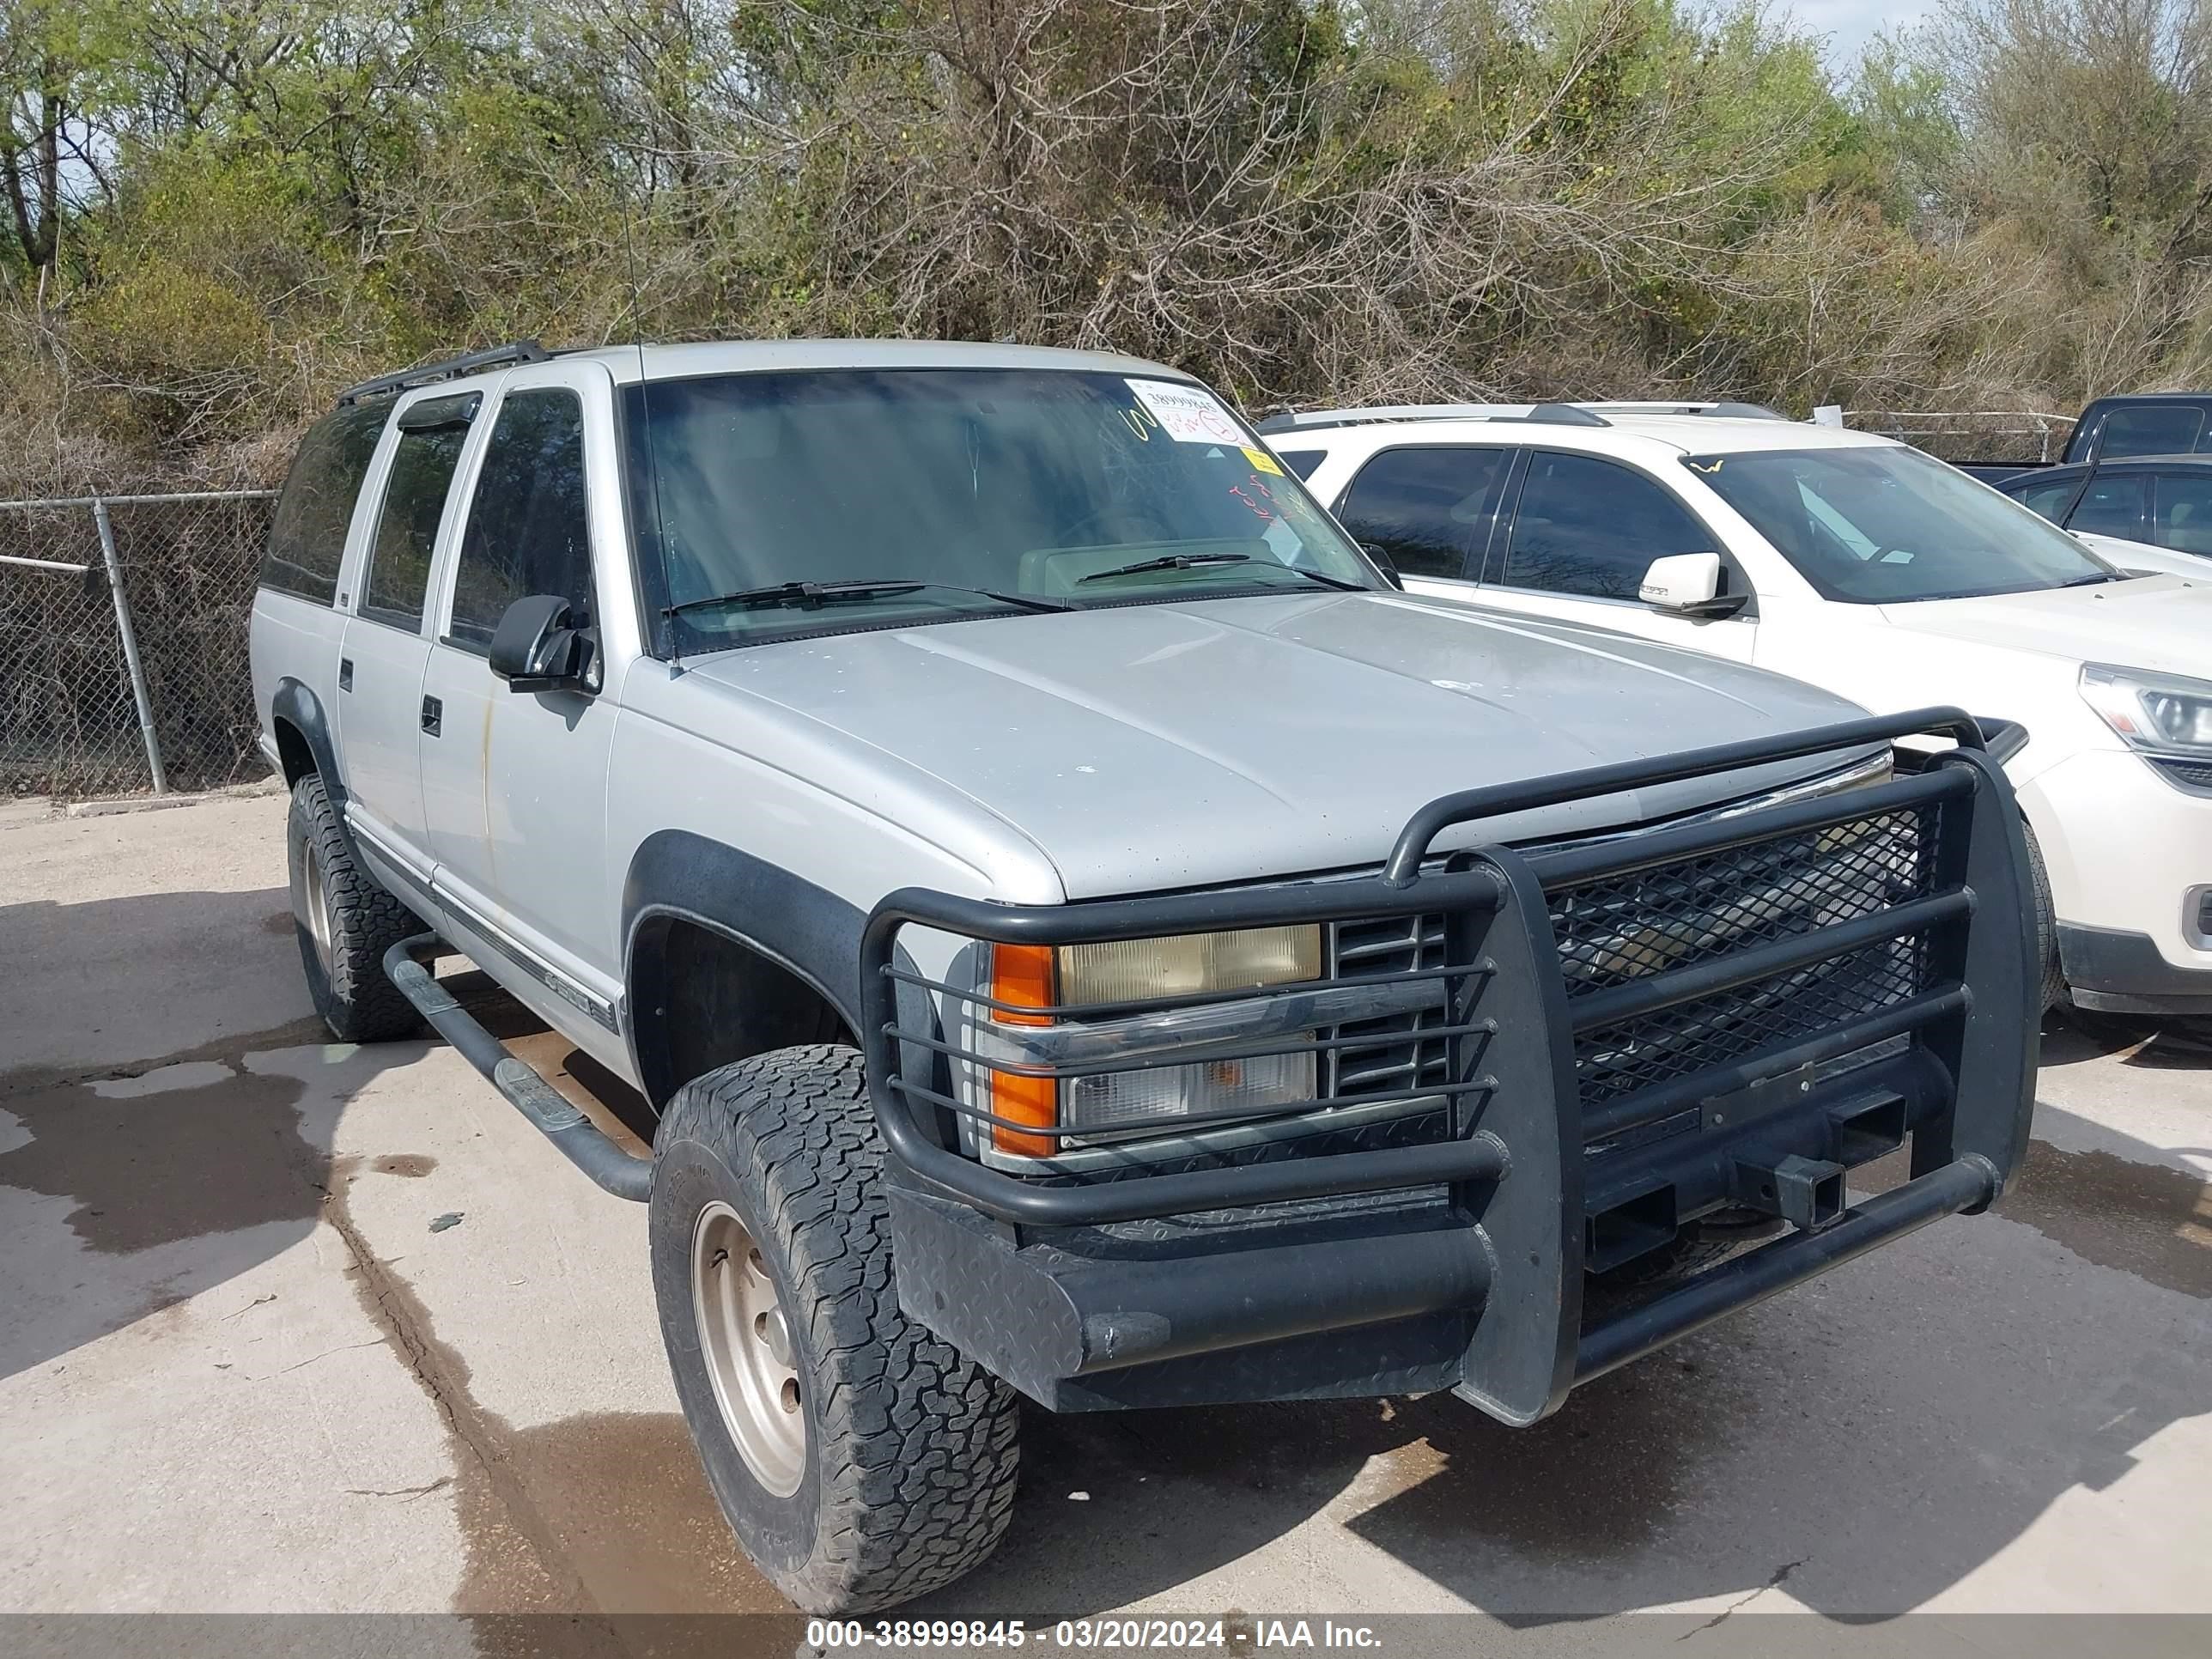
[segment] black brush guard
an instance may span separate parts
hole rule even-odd
[[[1582,1382],[1944,1215],[1987,1206],[2021,1155],[2033,1100],[2036,930],[2020,815],[1973,720],[1941,708],[1442,797],[1413,815],[1379,875],[1238,890],[1023,908],[906,889],[878,905],[863,936],[863,1036],[872,1103],[888,1150],[897,1281],[907,1312],[1038,1401],[1060,1409],[1452,1389],[1507,1423],[1535,1421]],[[1442,1066],[1357,1105],[1401,1109],[1425,1129],[1407,1145],[1348,1134],[1270,1143],[1261,1158],[1205,1157],[1042,1178],[988,1167],[959,1150],[959,1119],[997,1121],[951,1080],[956,1064],[1066,1078],[1200,1059],[1330,1051],[1352,1042],[1328,1016],[1377,986],[1430,1005],[1416,1035]],[[1388,976],[1047,1012],[1054,1020],[1088,1020],[1312,995],[1239,1046],[1041,1066],[1012,1064],[950,1037],[938,1011],[995,1007],[988,995],[920,975],[897,942],[910,925],[996,944],[1066,945],[1262,927],[1440,919],[1439,960]],[[1950,734],[1959,745],[1884,783],[1539,852],[1491,847],[1433,859],[1431,845],[1449,827],[1540,806],[1925,733]],[[1721,1211],[1778,1218],[1783,1236],[1584,1327],[1584,1275],[1663,1250],[1683,1226]],[[1911,1143],[1911,1179],[1855,1206],[1845,1205],[1844,1171]],[[1340,1097],[1270,1114],[1274,1121],[1347,1103]],[[1150,1126],[1164,1133],[1206,1127],[1179,1117]]]

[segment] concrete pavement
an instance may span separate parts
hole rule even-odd
[[[260,798],[111,819],[0,816],[0,1610],[712,1612],[781,1607],[737,1554],[696,1467],[659,1348],[639,1209],[599,1195],[441,1045],[331,1046],[309,1018],[283,890],[283,800]],[[993,1564],[913,1613],[963,1618],[1110,1612],[1486,1612],[1491,1631],[1564,1642],[1589,1619],[1659,1607],[1689,1614],[1683,1632],[1735,1612],[2212,1612],[2212,1055],[2168,1034],[2139,1048],[2061,1032],[2047,1040],[2041,1107],[2027,1171],[1995,1218],[1948,1220],[1577,1393],[1554,1419],[1513,1432],[1445,1398],[1060,1419],[1030,1413],[1014,1526]],[[635,1118],[635,1103],[580,1064],[577,1082]],[[550,1070],[566,1052],[549,1034],[526,1046]]]

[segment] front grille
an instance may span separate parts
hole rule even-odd
[[[1328,1050],[1324,1057],[1323,1097],[1335,1103],[1354,1101],[1364,1096],[1397,1093],[1443,1084],[1449,1066],[1448,1041],[1442,1037],[1420,1039],[1414,1033],[1447,1023],[1442,1009],[1340,1025],[1328,1034],[1336,1037],[1372,1036],[1373,1041]],[[1332,928],[1332,977],[1350,980],[1438,969],[1444,965],[1444,926],[1441,915],[1424,915],[1378,921],[1338,923]]]
[[[2158,758],[2152,763],[2164,775],[2181,787],[2194,793],[2212,793],[2212,763],[2175,759]]]
[[[1927,805],[1559,888],[1547,898],[1571,998],[1861,918],[1927,895],[1931,890],[1940,807]],[[1577,1034],[1576,1076],[1583,1108],[1804,1039],[1909,1000],[1927,986],[1925,945],[1911,935],[1686,1003]]]

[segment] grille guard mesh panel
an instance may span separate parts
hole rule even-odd
[[[1907,939],[1879,945],[1780,977],[1578,1036],[1575,1046],[1576,1074],[1585,1108],[1822,1033],[1904,1003],[1923,988],[1923,951],[1917,940]]]
[[[1881,913],[1930,894],[1943,807],[1936,804],[1763,842],[1547,891],[1571,1005],[1582,995]],[[1924,939],[1912,934],[1676,1006],[1577,1034],[1576,1078],[1585,1108],[1796,1041],[1905,1002],[1929,984]]]

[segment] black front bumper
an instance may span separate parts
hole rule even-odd
[[[2069,995],[2075,1006],[2092,1012],[2169,1017],[2212,1017],[2212,971],[2184,969],[2167,963],[2149,935],[2059,922],[2057,928],[2058,951]]]
[[[2021,1155],[2033,1093],[2034,922],[2017,809],[1971,720],[1941,709],[1443,798],[1414,816],[1379,876],[1048,907],[1010,907],[908,890],[879,905],[864,940],[864,1033],[872,1099],[890,1155],[896,1267],[905,1311],[1039,1401],[1060,1409],[1452,1389],[1508,1423],[1534,1421],[1581,1382],[1944,1214],[1987,1206]],[[942,1011],[994,1006],[986,994],[919,975],[896,946],[909,925],[1005,944],[1060,944],[1382,917],[1437,921],[1437,959],[1391,978],[1444,988],[1421,1037],[1438,1060],[1405,1091],[1430,1128],[1415,1144],[1285,1143],[1258,1159],[1194,1158],[1162,1173],[1131,1167],[1042,1182],[988,1168],[958,1150],[960,1119],[993,1121],[952,1076],[985,1060]],[[1540,805],[1935,730],[1962,743],[1915,776],[1728,817],[1534,854],[1493,847],[1433,860],[1429,847],[1446,828]],[[1721,1208],[1781,1216],[1791,1229],[1773,1242],[1585,1329],[1584,1275],[1661,1249],[1684,1226]],[[1910,1142],[1912,1178],[1881,1197],[1846,1208],[1844,1171]],[[1328,1052],[1353,1040],[1327,1026],[1238,1053]],[[1055,1021],[1123,1017],[1136,1005],[1047,1010]],[[1030,1074],[1073,1077],[1111,1067],[1095,1061]]]

